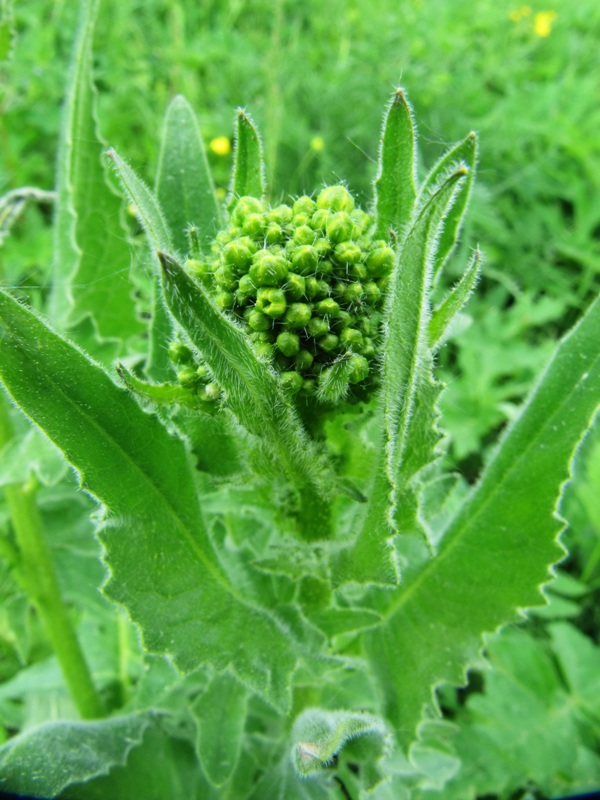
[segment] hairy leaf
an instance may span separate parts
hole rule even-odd
[[[206,250],[221,227],[221,214],[207,160],[203,140],[193,110],[182,96],[178,95],[171,101],[165,116],[156,185],[156,194],[164,213],[173,237],[173,245],[181,254],[187,251],[186,229],[191,223],[196,228],[200,246]]]
[[[433,311],[428,326],[428,336],[429,346],[433,349],[438,348],[445,340],[456,316],[467,302],[473,291],[479,278],[482,258],[480,251],[476,249],[461,278],[444,299]]]
[[[219,670],[228,667],[247,685],[276,705],[284,708],[289,700],[289,677],[294,661],[290,644],[283,631],[269,615],[248,605],[225,577],[213,552],[201,515],[190,463],[183,443],[169,434],[156,418],[144,413],[127,392],[116,387],[105,372],[76,348],[47,328],[42,321],[5,293],[0,293],[0,336],[3,342],[0,357],[0,376],[18,406],[51,438],[79,473],[83,488],[106,505],[111,512],[100,534],[111,574],[104,591],[114,600],[126,606],[143,633],[146,647],[153,652],[170,653],[181,670],[190,671],[205,663]]]
[[[140,322],[136,319],[129,278],[130,258],[127,248],[123,246],[125,232],[120,220],[122,201],[108,184],[101,156],[104,146],[98,134],[94,110],[95,90],[92,81],[92,41],[99,0],[86,0],[82,5],[82,18],[73,56],[59,144],[55,236],[54,270],[49,309],[50,317],[62,328],[72,326],[89,313],[95,320],[100,336],[122,338],[143,330]]]
[[[230,205],[234,205],[238,198],[244,196],[252,196],[262,200],[266,193],[262,142],[258,132],[250,116],[243,109],[237,111],[233,176],[230,190]]]
[[[0,748],[0,788],[4,791],[35,797],[54,798],[70,786],[82,783],[107,774],[114,766],[124,765],[130,751],[141,743],[145,730],[150,722],[150,714],[134,714],[91,722],[51,722],[29,730],[12,739]]]
[[[458,683],[481,646],[481,634],[515,619],[520,608],[542,604],[543,599],[538,588],[548,577],[548,567],[562,557],[563,551],[555,539],[562,526],[555,513],[561,485],[567,478],[571,458],[597,407],[600,396],[600,301],[596,302],[575,329],[564,339],[522,411],[506,433],[478,483],[447,526],[438,555],[427,562],[396,594],[384,613],[384,625],[366,634],[366,645],[372,667],[386,690],[386,710],[404,746],[413,738],[424,705],[431,700],[430,687],[444,681]]]
[[[391,230],[396,236],[401,236],[411,217],[416,196],[416,134],[412,110],[402,89],[398,89],[395,93],[386,113],[379,157],[379,169],[375,182],[377,229],[376,237],[388,240]]]

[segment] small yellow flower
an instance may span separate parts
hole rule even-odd
[[[550,34],[552,29],[552,25],[557,16],[556,11],[543,11],[535,14],[533,25],[534,34],[540,37],[548,37]]]
[[[219,156],[224,156],[228,155],[231,151],[231,143],[229,138],[225,136],[221,136],[215,138],[210,141],[209,146],[210,150],[214,153]]]
[[[510,11],[509,16],[511,20],[515,23],[519,21],[523,18],[531,15],[532,11],[531,7],[527,6],[521,6]]]
[[[316,136],[311,139],[310,144],[310,148],[313,152],[317,153],[323,151],[325,147],[325,141],[323,137],[319,136]]]

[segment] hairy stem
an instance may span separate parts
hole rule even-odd
[[[80,646],[73,626],[61,594],[49,547],[44,534],[42,519],[35,498],[37,486],[32,479],[23,484],[13,484],[3,487],[18,549],[18,561],[20,578],[29,597],[41,619],[60,665],[66,683],[76,706],[82,718],[89,719],[104,716],[104,710]],[[0,396],[0,448],[12,438],[13,432],[5,398]]]

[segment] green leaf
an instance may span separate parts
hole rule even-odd
[[[378,174],[375,183],[375,204],[377,221],[376,238],[388,240],[391,231],[398,236],[402,235],[411,218],[416,197],[416,134],[412,109],[402,89],[397,89],[386,112],[380,149]]]
[[[116,371],[127,388],[137,396],[156,405],[172,405],[177,404],[189,408],[197,409],[202,404],[198,396],[188,389],[178,384],[153,384],[140,380],[123,365],[119,363],[116,367]]]
[[[258,132],[250,116],[243,109],[237,111],[235,140],[234,165],[230,192],[229,207],[233,206],[239,197],[250,196],[263,199],[266,193],[262,142]]]
[[[230,675],[225,673],[214,677],[207,688],[192,705],[191,712],[197,726],[197,734],[196,747],[199,759],[205,774],[211,784],[218,788],[224,785],[232,776],[239,760],[246,717],[247,691]]]
[[[251,432],[266,441],[287,475],[300,486],[308,485],[322,486],[327,478],[335,480],[324,458],[308,438],[274,374],[265,363],[257,358],[245,334],[232,320],[219,311],[201,287],[193,281],[176,261],[165,253],[160,253],[165,279],[165,300],[169,309],[195,346],[199,349],[217,381],[226,393],[227,403],[243,425]]]
[[[293,741],[292,762],[299,776],[304,777],[329,769],[334,759],[349,741],[365,735],[374,735],[385,738],[385,729],[382,722],[376,716],[364,712],[344,711],[326,711],[319,708],[305,709],[294,723],[292,734]]]
[[[48,435],[79,473],[83,488],[107,506],[111,513],[100,533],[111,575],[103,591],[112,599],[126,606],[133,620],[140,626],[148,651],[170,654],[180,670],[191,671],[205,663],[220,671],[228,667],[241,681],[279,708],[289,704],[289,676],[294,664],[291,642],[270,615],[247,604],[223,574],[209,541],[200,510],[192,469],[183,443],[169,434],[156,418],[144,413],[128,393],[116,387],[105,372],[72,345],[47,328],[40,319],[2,291],[0,295],[0,375],[17,405]]]
[[[222,226],[221,214],[208,164],[203,140],[192,109],[183,96],[178,95],[171,101],[165,116],[156,183],[156,194],[173,236],[173,245],[181,254],[188,250],[186,230],[191,223],[196,227],[201,248],[206,250]]]
[[[395,594],[384,613],[384,625],[366,634],[366,647],[373,670],[386,690],[386,710],[403,746],[413,739],[424,705],[431,700],[431,688],[443,681],[457,683],[464,679],[464,670],[476,659],[482,634],[517,619],[519,609],[543,603],[538,586],[548,579],[548,570],[565,552],[555,539],[562,526],[555,513],[563,482],[568,478],[570,461],[597,408],[600,395],[600,301],[596,302],[561,344],[518,418],[511,424],[478,483],[446,527],[437,556],[426,562]]]
[[[106,152],[113,163],[124,190],[134,207],[146,234],[153,257],[160,250],[172,251],[174,246],[171,232],[159,203],[150,190],[128,165],[112,149]],[[150,335],[150,351],[147,369],[148,376],[157,381],[166,381],[173,374],[168,355],[168,345],[172,337],[171,321],[164,308],[158,275],[155,275],[152,286],[152,319]]]
[[[448,173],[456,169],[457,165],[464,164],[468,169],[466,180],[462,183],[452,208],[449,212],[444,230],[441,234],[435,259],[434,270],[434,281],[437,279],[445,263],[452,252],[458,239],[468,205],[476,171],[478,146],[477,135],[472,131],[463,140],[453,147],[440,159],[427,176],[421,188],[419,196],[419,202],[425,202],[428,196],[445,177]]]
[[[12,0],[1,0],[0,5],[0,62],[10,58],[15,37],[15,33]]]
[[[433,311],[428,326],[428,337],[429,345],[433,350],[442,345],[447,337],[454,319],[464,306],[473,292],[479,278],[482,258],[480,250],[476,250],[468,264],[466,269],[461,278],[444,299]]]
[[[51,722],[29,730],[12,739],[0,748],[0,788],[4,791],[35,797],[54,798],[70,786],[82,783],[107,774],[113,767],[125,764],[130,751],[140,744],[150,720],[149,714],[136,714],[90,722]]]
[[[59,142],[55,236],[54,269],[49,307],[52,320],[62,328],[73,326],[88,314],[94,318],[100,337],[123,338],[142,331],[142,326],[135,316],[135,307],[131,299],[130,256],[123,242],[125,231],[121,223],[121,200],[108,184],[101,155],[105,147],[97,131],[95,115],[95,89],[92,82],[92,41],[99,0],[86,0],[82,6],[82,18],[73,56]]]

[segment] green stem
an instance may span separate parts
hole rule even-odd
[[[42,519],[35,499],[36,483],[32,479],[24,484],[13,484],[3,487],[19,553],[19,573],[26,590],[42,621],[60,665],[66,683],[76,706],[82,718],[89,719],[104,716],[104,709],[94,685],[66,607],[62,598],[50,550],[44,534]],[[0,448],[13,437],[13,431],[6,400],[0,396]]]

